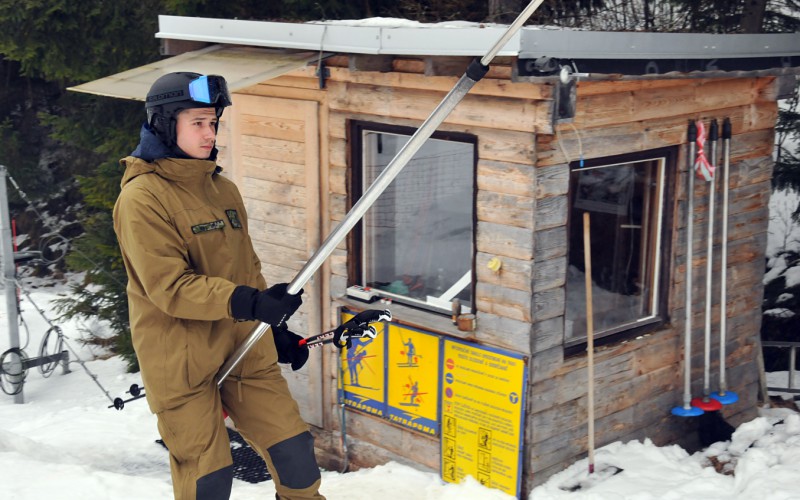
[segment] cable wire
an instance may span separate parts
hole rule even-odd
[[[30,294],[22,285],[18,280],[10,280],[16,283],[20,290],[26,297],[36,310],[53,330],[57,331],[61,342],[72,353],[75,358],[75,361],[79,363],[83,369],[113,404],[114,399],[98,380],[97,376],[89,370],[85,363],[78,354],[66,340],[68,338],[63,333],[60,328],[49,319],[44,312],[33,300]]]
[[[9,174],[7,176],[11,183],[17,191],[22,199],[26,202],[28,206],[36,215],[43,225],[51,231],[51,237],[56,234],[69,243],[69,240],[60,235],[59,230],[46,220],[43,215],[39,212],[23,190],[22,190],[13,177]],[[71,246],[72,250],[94,266],[94,269],[100,271],[123,288],[127,286],[114,276],[106,271],[96,262],[92,258],[75,246]],[[44,261],[50,263],[45,258]]]

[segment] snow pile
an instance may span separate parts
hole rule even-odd
[[[143,400],[128,403],[122,411],[107,408],[112,403],[71,354],[70,374],[63,374],[60,365],[49,378],[43,378],[35,368],[29,370],[24,387],[25,405],[14,404],[14,397],[0,394],[0,497],[17,500],[38,500],[44,498],[57,498],[61,500],[104,500],[110,498],[123,498],[127,500],[172,499],[168,454],[157,442],[156,420]],[[445,483],[437,475],[395,463],[351,473],[324,472],[322,492],[330,499],[370,500],[377,498],[448,500],[477,499],[498,500],[512,498],[499,491],[487,489],[471,478],[461,485]],[[48,318],[62,328],[69,344],[86,362],[87,368],[112,397],[123,396],[130,386],[142,382],[139,375],[125,372],[125,363],[118,357],[109,357],[102,349],[82,344],[80,336],[90,334],[103,336],[103,326],[95,323],[57,322],[53,302],[67,293],[65,287],[31,290],[31,296],[38,307],[44,310]],[[23,328],[20,335],[28,356],[35,356],[42,334],[50,327],[24,297],[21,303],[22,314],[30,330],[30,339]],[[239,500],[273,498],[275,491],[272,481],[255,484],[235,480],[232,498]],[[8,348],[7,315],[4,307],[0,306],[0,353]]]
[[[800,498],[797,486],[800,475],[800,415],[790,410],[767,410],[768,416],[762,416],[737,428],[730,442],[717,443],[702,452],[691,455],[677,445],[657,447],[649,439],[644,442],[614,443],[598,450],[595,459],[595,475],[602,476],[605,470],[622,469],[617,473],[599,481],[592,481],[588,473],[588,460],[582,460],[550,478],[548,482],[531,493],[530,500],[582,499],[603,500],[632,499],[640,500],[659,499],[729,499],[748,500],[759,498],[772,500]],[[721,464],[722,470],[718,473],[714,466],[715,462]],[[576,486],[581,487],[576,491],[567,491]]]
[[[71,500],[122,498],[133,500],[172,499],[167,452],[159,445],[155,419],[143,400],[128,403],[122,411],[108,409],[109,399],[77,363],[72,363],[68,375],[59,368],[46,380],[35,369],[30,370],[24,388],[26,404],[16,405],[11,397],[0,394],[0,462],[2,498],[18,500],[38,500],[44,498]],[[762,416],[737,428],[730,442],[717,443],[704,451],[691,455],[678,446],[656,447],[651,441],[610,444],[596,451],[596,474],[588,478],[586,459],[575,463],[530,493],[529,500],[568,499],[618,500],[691,499],[750,500],[756,498],[773,500],[800,499],[800,416],[789,409],[765,410]],[[368,500],[376,499],[495,500],[512,498],[499,491],[487,489],[471,478],[459,485],[442,482],[438,475],[395,463],[345,474],[324,471],[322,491],[329,499]],[[132,384],[141,382],[138,374],[125,373],[125,363],[117,357],[103,358],[105,353],[81,344],[80,335],[88,326],[71,322],[60,325],[74,348],[111,396],[122,396]],[[271,482],[251,484],[235,479],[232,498],[239,500],[272,498],[275,490]],[[48,324],[23,300],[21,308],[32,333],[28,343],[35,347]],[[51,304],[60,291],[37,289],[32,296],[51,318]],[[6,311],[0,308],[0,351],[8,347]],[[578,484],[581,488],[571,493],[561,488]]]

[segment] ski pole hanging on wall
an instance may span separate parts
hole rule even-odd
[[[687,171],[686,214],[686,243],[685,266],[685,314],[684,345],[684,382],[683,405],[675,407],[670,411],[674,416],[689,417],[701,415],[705,412],[699,408],[692,406],[691,387],[692,330],[692,274],[693,252],[694,202],[694,170],[697,136],[697,127],[694,121],[690,119],[688,127],[687,136],[689,151],[687,159],[688,167]]]
[[[705,159],[702,147],[705,138],[703,122],[698,122],[698,159],[695,165],[698,175],[708,182],[708,217],[707,221],[705,295],[704,349],[703,382],[703,396],[691,400],[691,405],[705,411],[718,411],[722,405],[716,400],[710,397],[711,332],[712,313],[713,259],[714,222],[715,212],[715,185],[717,154],[718,130],[718,120],[712,120],[709,130],[708,139],[710,147],[710,162]]]
[[[722,128],[723,148],[723,159],[722,216],[720,287],[720,334],[719,361],[720,365],[719,384],[719,390],[710,395],[724,405],[732,404],[738,401],[739,396],[734,392],[727,389],[726,369],[727,357],[726,353],[727,327],[727,252],[728,226],[728,209],[730,174],[730,146],[732,133],[731,120],[725,117]]]

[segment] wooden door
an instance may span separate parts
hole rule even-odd
[[[320,244],[320,179],[319,102],[250,95],[234,94],[231,114],[226,117],[225,131],[221,130],[223,156],[230,166],[229,174],[241,191],[248,213],[251,239],[262,263],[262,271],[269,284],[291,281]],[[311,359],[298,374],[285,367],[284,372],[305,420],[314,426],[323,426],[321,353],[312,351]],[[303,305],[288,323],[292,330],[305,337],[321,331],[321,292],[319,272],[304,286]]]

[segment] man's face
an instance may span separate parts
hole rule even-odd
[[[188,155],[197,159],[208,159],[215,144],[217,116],[214,108],[190,108],[182,111],[177,115],[176,130],[178,147]]]

